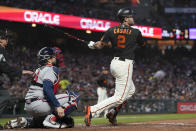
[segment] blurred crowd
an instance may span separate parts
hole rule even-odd
[[[152,48],[147,46],[143,49],[139,50],[136,54],[136,59],[133,72],[133,80],[136,88],[136,92],[131,99],[136,100],[156,99],[163,100],[196,100],[196,83],[190,76],[193,70],[196,70],[195,52],[195,48],[188,50],[182,47],[166,49],[163,55],[160,50],[155,47]],[[165,8],[196,8],[196,0],[172,0],[165,2],[165,0],[139,0],[138,4],[132,6],[131,0],[124,0],[126,3],[115,3],[115,0],[107,0],[110,2],[101,3],[97,0],[35,0],[31,1],[27,0],[19,1],[21,0],[8,0],[4,1],[0,1],[0,5],[18,8],[37,10],[57,13],[76,16],[118,21],[116,17],[116,13],[120,8],[130,6],[136,11],[135,21],[137,25],[154,26],[160,27],[168,30],[176,28],[177,29],[186,29],[190,27],[196,27],[196,13],[184,13],[176,14],[172,13],[168,14],[164,12]],[[98,86],[96,80],[102,71],[102,67],[107,67],[109,69],[110,61],[113,57],[110,55],[102,52],[86,51],[80,51],[80,48],[70,50],[62,46],[66,69],[60,69],[61,80],[68,80],[70,83],[71,89],[79,90],[82,98],[92,98],[96,99],[97,97],[96,91]],[[25,43],[35,44],[33,40],[32,41],[28,39],[21,45],[11,45],[12,47],[7,49],[8,53],[8,63],[17,68],[35,70],[37,66],[37,60],[36,55],[40,47],[41,43],[39,43],[34,47],[24,46]],[[10,81],[9,78],[4,75],[0,77],[0,84],[4,83],[1,89],[7,89],[10,95],[19,99],[23,99],[31,82],[31,77],[24,75],[21,80]],[[152,101],[145,105],[134,102],[128,106],[130,111],[135,111],[140,112],[163,111],[166,106],[164,102],[156,103]],[[108,83],[111,88],[108,89],[109,96],[113,95],[114,91],[114,80],[111,74],[109,74]],[[59,92],[60,94],[66,91],[60,88]],[[24,37],[27,36],[23,33]]]
[[[196,19],[196,14],[194,13],[186,13],[174,14],[170,13],[168,14],[164,12],[165,8],[172,7],[177,8],[175,7],[188,8],[196,7],[196,3],[195,0],[172,0],[165,2],[165,0],[137,0],[140,2],[134,6],[131,0],[124,0],[124,2],[118,2],[113,0],[109,0],[104,2],[100,2],[96,0],[51,0],[47,1],[43,0],[37,0],[31,1],[27,0],[23,0],[23,3],[19,0],[7,0],[5,1],[0,1],[0,5],[2,5],[6,6],[26,9],[30,9],[44,11],[57,13],[77,16],[95,18],[101,19],[112,20],[116,21],[117,20],[116,15],[116,13],[119,8],[126,7],[128,6],[133,8],[136,12],[136,24],[144,25],[149,26],[156,26],[161,27],[165,29],[171,29],[175,28],[184,29],[190,27],[195,27],[196,25],[195,21]]]
[[[173,49],[166,51],[165,55],[162,55],[158,49],[154,48],[147,47],[142,49],[136,53],[136,60],[134,65],[133,76],[134,83],[136,88],[136,92],[131,99],[163,99],[186,100],[191,100],[196,99],[196,87],[195,89],[196,84],[190,77],[191,72],[195,69],[196,62],[191,52],[184,48],[176,48],[174,51]],[[81,97],[87,98],[88,97],[96,98],[96,90],[98,86],[96,80],[100,74],[103,66],[109,68],[110,62],[112,55],[106,55],[101,52],[90,52],[86,53],[76,52],[71,51],[68,49],[63,48],[63,52],[66,68],[60,69],[61,74],[60,75],[62,80],[68,80],[71,84],[71,89],[76,89],[80,91]],[[9,49],[9,63],[10,63],[17,68],[21,67],[24,69],[28,69],[32,70],[36,69],[37,63],[36,59],[36,54],[39,49],[35,49],[16,46],[13,51]],[[16,82],[12,82],[6,77],[1,77],[1,81],[5,82],[4,83],[3,88],[7,88],[10,94],[19,98],[24,98],[26,92],[31,81],[30,77],[24,75],[20,81]],[[108,80],[108,84],[112,87],[114,84],[114,80],[110,73]],[[110,88],[108,92],[110,96],[114,93],[114,88]],[[60,89],[60,93],[65,91]]]

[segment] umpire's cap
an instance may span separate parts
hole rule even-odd
[[[118,19],[119,18],[122,23],[124,19],[126,17],[132,17],[134,14],[133,10],[131,8],[127,7],[125,8],[123,8],[119,9],[118,13],[117,14]]]
[[[0,39],[8,39],[8,35],[6,34],[8,34],[6,29],[4,32],[4,30],[0,30]]]

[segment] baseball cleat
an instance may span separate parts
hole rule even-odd
[[[6,129],[12,129],[13,127],[11,125],[11,121],[10,121],[6,122],[6,123],[3,128]]]
[[[24,117],[18,117],[17,119],[17,123],[20,128],[25,128],[27,125],[27,119]]]
[[[9,120],[4,126],[4,129],[8,129],[19,128],[23,128],[27,127],[27,122],[26,118],[22,117],[18,117],[18,118],[13,120]]]
[[[92,115],[90,110],[91,110],[90,106],[85,106],[84,108],[85,114],[85,118],[84,123],[85,121],[86,126],[90,126],[91,124]]]
[[[109,112],[109,114],[108,112],[106,116],[110,123],[114,126],[118,125],[117,124],[117,122],[116,115],[115,115],[111,112]]]

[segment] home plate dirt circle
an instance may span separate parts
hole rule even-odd
[[[154,121],[148,122],[130,123],[125,124],[119,123],[118,126],[104,125],[92,125],[89,127],[84,126],[86,125],[77,125],[73,128],[59,129],[22,129],[23,131],[25,130],[38,131],[46,131],[50,130],[54,131],[58,130],[69,131],[196,131],[196,118],[191,118],[193,119],[188,119],[172,120]],[[21,129],[17,129],[17,130],[21,130]]]

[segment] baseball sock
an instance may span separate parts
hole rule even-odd
[[[114,111],[114,116],[118,116],[117,115],[119,111],[122,107],[123,106],[128,102],[126,101],[123,102],[123,103],[116,107],[114,107],[115,113]]]

